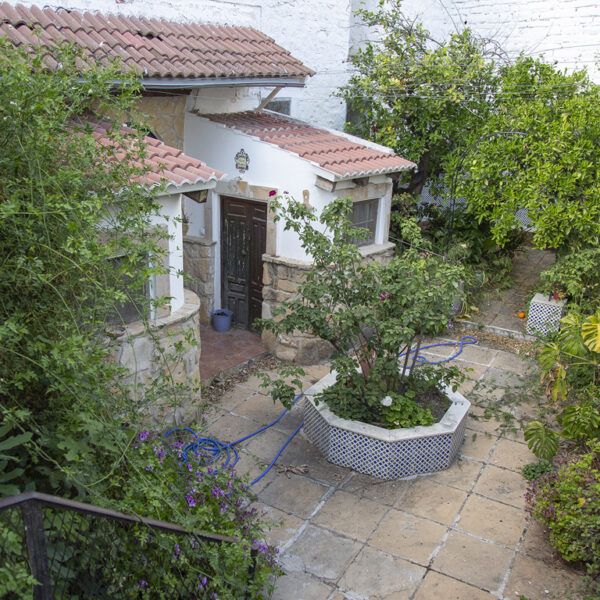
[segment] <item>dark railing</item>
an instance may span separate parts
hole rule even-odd
[[[37,582],[33,589],[34,600],[56,600],[64,598],[110,598],[163,597],[188,599],[209,597],[210,579],[207,575],[218,556],[215,546],[238,543],[235,538],[202,532],[190,532],[175,524],[130,515],[84,503],[35,492],[0,499],[0,564],[9,561],[12,568],[24,568]],[[249,570],[238,580],[247,582],[252,578],[256,558],[254,554],[249,559]],[[15,535],[20,542],[18,553],[14,552]],[[12,538],[12,550],[8,553],[7,535]]]

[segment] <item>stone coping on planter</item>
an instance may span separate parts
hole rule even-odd
[[[364,258],[378,255],[388,253],[395,249],[395,244],[389,241],[381,244],[371,244],[358,247],[361,254]]]
[[[148,322],[150,330],[155,331],[171,325],[186,321],[200,311],[200,299],[194,292],[186,288],[184,291],[184,304],[177,310],[168,315]],[[131,323],[124,327],[111,332],[113,337],[117,339],[125,337],[133,337],[138,336],[146,332],[146,324],[140,321],[136,321]]]
[[[426,426],[418,426],[410,428],[390,429],[338,417],[328,407],[325,402],[316,402],[314,398],[326,388],[334,384],[338,373],[332,371],[306,391],[304,395],[312,404],[329,425],[335,427],[376,439],[391,442],[416,438],[441,435],[454,433],[467,414],[471,404],[463,395],[445,385],[444,391],[452,403],[440,421],[432,425]]]

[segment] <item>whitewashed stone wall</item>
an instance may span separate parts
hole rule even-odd
[[[165,18],[180,21],[199,21],[252,26],[262,30],[318,73],[308,81],[307,88],[283,90],[278,97],[292,99],[292,116],[320,125],[341,129],[345,120],[345,104],[332,95],[348,78],[348,54],[365,40],[376,38],[376,33],[363,27],[352,12],[361,5],[374,9],[378,0],[257,0],[250,2],[235,0],[169,0],[81,0],[30,0],[34,4],[45,6],[61,6],[81,10],[96,10],[121,14]],[[570,68],[587,66],[595,79],[600,81],[600,72],[595,65],[600,51],[600,4],[584,0],[403,0],[406,13],[413,17],[419,17],[433,34],[440,37],[466,24],[482,35],[493,38],[514,57],[520,52],[544,55],[547,60],[557,60],[561,67]],[[14,5],[19,0],[8,0]]]
[[[185,302],[179,309],[168,316],[156,320],[148,328],[140,322],[131,323],[122,331],[113,333],[110,341],[113,359],[128,370],[130,375],[124,382],[130,386],[133,400],[143,396],[145,386],[149,385],[160,375],[171,378],[174,384],[185,383],[196,385],[200,384],[199,362],[201,351],[199,323],[200,300],[196,294],[189,290],[185,290]],[[182,403],[177,406],[167,406],[156,403],[149,407],[152,416],[156,421],[166,420],[180,423],[193,421],[198,417],[196,403],[182,398]],[[184,347],[183,353],[179,345]]]
[[[586,0],[459,0],[446,2],[442,0],[405,0],[404,7],[407,14],[419,18],[435,37],[441,37],[466,25],[485,37],[494,38],[512,59],[522,52],[533,55],[543,55],[547,61],[556,61],[560,67],[568,69],[587,67],[595,80],[600,82],[600,72],[596,66],[600,51],[600,4]]]

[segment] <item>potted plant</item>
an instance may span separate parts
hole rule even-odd
[[[328,341],[334,349],[331,373],[304,393],[304,433],[333,462],[367,473],[389,479],[447,468],[460,448],[469,404],[456,390],[463,377],[458,367],[424,364],[418,353],[425,337],[437,335],[445,330],[464,275],[460,267],[432,253],[416,222],[407,219],[403,226],[403,239],[409,239],[412,247],[386,264],[365,260],[354,241],[366,234],[349,221],[353,203],[347,199],[337,200],[325,207],[318,218],[312,208],[285,196],[272,203],[276,221],[283,218],[286,229],[297,233],[306,252],[313,260],[313,266],[299,287],[297,295],[282,303],[273,320],[263,320],[260,326],[276,335],[289,335],[295,332],[308,333]],[[289,406],[297,391],[298,379],[289,381],[290,369],[286,368],[284,377],[271,382],[273,398]]]

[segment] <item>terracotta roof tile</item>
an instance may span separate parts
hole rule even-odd
[[[165,183],[167,191],[176,191],[183,186],[193,186],[219,180],[223,177],[223,173],[211,168],[201,161],[186,154],[180,150],[167,145],[161,141],[150,137],[144,137],[145,155],[142,165],[138,162],[136,166],[145,166],[148,170],[143,176],[136,178],[137,183],[151,187]],[[103,123],[92,124],[94,136],[101,146],[110,147],[115,144],[107,135],[107,124]],[[125,148],[117,147],[115,159],[124,159],[126,155]],[[134,131],[123,127],[122,132],[125,138]],[[135,144],[135,138],[131,138],[131,145]]]
[[[357,138],[347,136],[341,133],[314,127],[306,123],[267,111],[253,111],[240,113],[201,115],[211,120],[289,151],[342,178],[349,178],[397,172],[403,170],[415,168],[415,164],[380,146],[372,145]]]
[[[0,5],[0,36],[6,36],[17,46],[39,45],[47,47],[69,41],[82,48],[89,64],[99,61],[104,64],[111,58],[121,58],[128,67],[147,78],[209,78],[230,77],[303,78],[314,73],[267,35],[248,27],[205,25],[194,23],[184,24],[165,20],[106,15],[95,12],[80,12],[64,9],[12,6],[5,2]],[[34,35],[36,28],[43,35]]]

